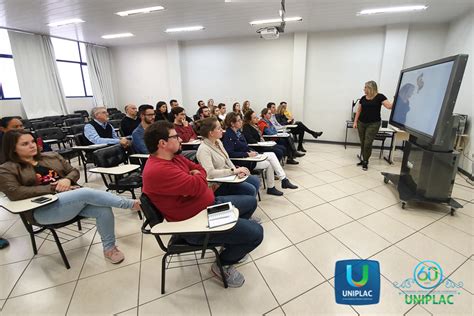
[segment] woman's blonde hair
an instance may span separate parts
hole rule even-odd
[[[368,97],[371,98],[375,97],[378,93],[378,89],[377,85],[375,81],[369,81],[365,83],[365,88],[366,86],[369,92]]]
[[[280,104],[277,108],[277,112],[275,113],[279,114],[284,115],[284,113],[286,110],[287,104],[283,103],[284,104]]]

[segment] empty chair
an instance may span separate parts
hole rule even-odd
[[[57,127],[51,127],[53,128],[40,129],[36,130],[36,135],[42,138],[43,142],[51,144],[58,144],[58,150],[54,150],[66,159],[70,161],[71,159],[79,156],[79,154],[71,148],[67,148],[66,145],[67,140],[65,135],[61,128]],[[60,147],[62,143],[62,148]]]
[[[81,123],[83,124],[78,124],[70,126],[70,134],[72,135],[83,134],[85,124]],[[77,144],[79,146],[83,146],[78,144]]]
[[[74,113],[79,114],[84,118],[87,119],[89,118],[89,112],[85,110],[77,110],[75,111],[74,112]]]
[[[110,115],[117,112],[121,112],[116,108],[107,108],[107,111],[109,114]]]
[[[112,120],[122,120],[126,115],[125,113],[117,112],[114,113],[109,115],[109,119]]]
[[[85,122],[84,118],[82,117],[77,117],[75,118],[68,118],[64,120],[64,124],[67,126],[71,126],[80,124],[84,124]]]
[[[55,124],[51,121],[45,120],[41,120],[43,121],[39,121],[31,122],[31,124],[32,128],[36,131],[37,130],[42,129],[55,127]]]
[[[54,123],[56,126],[60,126],[63,125],[64,117],[62,116],[46,116],[48,117],[44,117],[44,120],[50,121]]]

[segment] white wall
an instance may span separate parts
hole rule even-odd
[[[344,141],[345,121],[351,118],[351,100],[362,97],[364,84],[368,80],[378,81],[380,75],[384,43],[384,28],[316,33],[309,34],[308,44],[304,122],[311,128],[324,131],[321,140]],[[349,130],[349,141],[358,142],[355,130]]]
[[[21,104],[21,100],[2,100],[0,103],[0,117],[9,116],[21,116],[25,118],[27,117],[23,109]],[[76,110],[85,110],[89,111],[94,105],[93,98],[89,97],[90,98],[66,98],[66,106],[71,114]]]
[[[126,104],[132,103],[138,105],[147,103],[154,106],[159,100],[170,100],[169,88],[166,44],[153,44],[155,45],[137,46],[131,46],[116,48],[111,48],[112,60],[115,76],[117,108],[123,109]]]
[[[410,25],[409,30],[406,47],[405,59],[404,61],[403,68],[407,68],[442,58],[443,56],[446,39],[449,25],[447,24],[431,24],[429,25]]]
[[[450,24],[444,51],[445,56],[448,56],[462,53],[470,56],[466,68],[463,79],[454,110],[457,113],[467,114],[469,117],[469,130],[466,132],[469,134],[470,142],[466,151],[463,152],[464,157],[460,160],[460,167],[472,174],[473,159],[474,153],[474,128],[472,127],[474,110],[474,91],[473,87],[474,81],[473,79],[474,75],[473,69],[474,55],[474,10]]]
[[[212,98],[217,102],[225,102],[228,110],[236,100],[242,104],[244,100],[250,100],[253,109],[259,111],[270,101],[288,100],[291,95],[292,72],[293,62],[292,58],[293,52],[293,35],[286,35],[275,41],[267,41],[256,38],[243,38],[184,42],[181,46],[183,93],[185,107],[193,113],[197,110],[197,101],[201,99],[205,100]]]

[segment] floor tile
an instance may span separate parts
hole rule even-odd
[[[65,252],[71,267],[70,269],[66,269],[60,255],[56,254],[33,259],[22,275],[15,287],[12,293],[12,296],[16,296],[44,289],[77,280],[84,261],[87,254],[87,248],[81,248]]]
[[[272,222],[268,222],[262,224],[264,231],[264,238],[261,244],[255,249],[250,253],[251,256],[254,260],[289,246],[291,245],[291,242],[276,225]]]
[[[400,222],[404,223],[414,229],[418,230],[431,224],[437,220],[437,218],[435,218],[428,212],[420,211],[409,209],[402,209],[400,205],[398,204],[382,210],[381,212]]]
[[[371,190],[367,190],[353,195],[353,197],[378,210],[380,210],[388,207],[398,203],[399,202],[391,198],[387,198],[384,196],[376,192]]]
[[[281,308],[282,307],[278,307],[270,311],[265,313],[264,316],[285,316],[285,314]]]
[[[109,261],[104,258],[103,251],[103,247],[101,243],[92,245],[81,273],[80,278],[84,278],[93,275],[116,269],[121,268],[121,265],[127,265],[138,262],[140,260],[141,242],[142,234],[139,233],[117,239],[116,243],[118,247],[125,255],[125,260],[119,265],[110,263]]]
[[[340,211],[329,203],[326,203],[303,211],[326,230],[331,230],[335,228],[350,222],[354,220],[345,214],[345,213]]]
[[[24,261],[0,266],[0,299],[6,299],[13,288],[16,282],[19,278],[25,269],[29,262],[30,261]]]
[[[67,242],[62,242],[62,246],[65,251],[70,250],[86,247],[91,245],[95,237],[96,233],[96,228],[90,230],[90,231],[79,237]],[[45,240],[44,242],[38,250],[38,254],[37,257],[59,253],[59,250],[55,242],[51,240]],[[52,236],[49,237],[52,239]]]
[[[305,241],[297,245],[297,247],[304,255],[327,280],[334,276],[335,266],[336,261],[348,259],[357,259],[358,256],[341,243],[328,232]]]
[[[383,178],[384,177],[376,178],[371,177],[368,175],[365,174],[351,178],[351,180],[364,187],[368,189],[370,189],[378,187],[382,185],[384,185]]]
[[[149,234],[143,234],[142,249],[142,260],[145,260],[159,255],[163,255],[164,253],[159,246],[159,245],[154,236]],[[170,238],[170,236],[161,236],[162,240],[166,246]]]
[[[419,305],[416,306],[407,312],[406,313],[405,315],[412,316],[427,316],[432,315],[431,313]]]
[[[0,221],[7,220],[18,220],[19,218],[19,216],[20,215],[11,213],[0,207]]]
[[[370,214],[376,212],[377,210],[366,204],[358,200],[351,196],[348,196],[331,202],[330,203],[334,206],[345,213],[347,215],[355,219],[357,219]]]
[[[209,309],[203,287],[202,283],[199,283],[179,291],[140,306],[138,315],[158,315],[156,314],[165,315],[210,315]],[[227,305],[233,305],[226,301]]]
[[[19,221],[17,219],[13,219],[11,220],[0,220],[0,236],[4,237],[2,238],[7,238],[5,234],[5,232],[17,222]]]
[[[467,257],[473,254],[473,236],[466,233],[451,226],[440,221],[438,221],[420,231],[422,234],[426,235],[442,244],[448,247],[457,251]]]
[[[365,191],[366,191],[366,188],[349,179],[339,181],[331,183],[335,188],[346,193],[350,195]]]
[[[259,207],[272,219],[273,219],[294,213],[301,211],[296,206],[285,198],[279,197],[281,198],[277,198],[266,200],[259,202]]]
[[[312,175],[308,174],[306,175],[295,177],[295,179],[299,184],[305,188],[311,188],[316,186],[325,184],[325,182],[319,179]],[[291,191],[286,190],[289,192]],[[289,178],[290,180],[292,179],[290,178]]]
[[[454,304],[450,305],[439,304],[435,305],[433,304],[423,306],[434,315],[447,315],[466,316],[470,316],[474,315],[474,296],[467,292],[461,289],[460,294],[453,298]]]
[[[468,260],[460,266],[449,278],[454,282],[456,283],[461,282],[463,282],[463,287],[464,289],[472,294],[474,294],[474,261],[472,260]]]
[[[325,203],[325,201],[320,198],[315,194],[308,190],[304,190],[297,192],[293,193],[285,194],[286,199],[287,199],[294,204],[301,210],[304,210]]]
[[[348,247],[352,251],[356,254],[363,259],[370,257],[382,250],[390,245],[387,241],[382,238],[359,223],[353,222],[340,227],[335,229],[331,231],[331,234]]]
[[[297,243],[301,241],[325,232],[323,228],[312,220],[304,212],[300,212],[276,219],[274,222],[280,229],[293,243]]]
[[[473,235],[474,235],[474,218],[464,214],[460,212],[456,212],[454,216],[446,216],[441,219],[441,222],[445,223],[468,234]]]
[[[137,306],[139,275],[139,264],[133,264],[119,269],[104,273],[91,277],[85,279],[79,280],[72,300],[68,311],[68,315],[100,314],[110,314],[119,312]]]
[[[25,226],[21,220],[17,220],[12,226],[10,226],[8,230],[4,233],[3,233],[2,237],[7,239],[11,238],[24,236],[29,234],[25,227]]]
[[[0,250],[0,265],[21,261],[33,258],[34,256],[30,238],[29,236],[21,236],[23,237],[10,238],[8,240],[10,244],[7,248]],[[45,240],[35,237],[37,247],[40,247]]]
[[[392,246],[386,249],[372,257],[370,259],[379,261],[381,274],[385,276],[389,281],[393,282],[397,282],[399,284],[409,277],[412,277],[413,271],[416,266],[420,261],[403,251],[396,246]]]
[[[362,224],[382,237],[392,243],[395,243],[411,234],[415,233],[415,230],[404,224],[400,222],[395,220],[381,212],[376,213],[372,214],[358,220]]]
[[[138,309],[136,306],[135,308],[129,309],[129,310],[118,313],[115,315],[124,316],[137,316],[138,314]]]
[[[440,264],[445,274],[449,274],[462,264],[467,258],[455,251],[424,235],[420,233],[417,233],[397,243],[397,246],[420,261],[428,260],[432,260]]]
[[[355,165],[354,161],[347,161],[351,165],[347,165],[346,159],[342,159],[342,160],[346,165],[346,166],[338,168],[335,168],[331,170],[333,172],[344,178],[352,178],[361,175],[363,175],[364,171],[359,167],[355,166]]]
[[[75,282],[71,282],[63,285],[25,295],[8,299],[2,310],[2,315],[65,315],[75,286]]]
[[[141,266],[140,283],[140,295],[139,300],[140,304],[149,302],[162,296],[161,291],[161,265],[162,255],[148,260],[143,261]],[[166,275],[165,294],[169,294],[201,281],[201,279],[197,265],[191,265],[192,261],[187,263],[191,266],[183,267],[183,264],[179,265],[174,264],[172,269],[166,269]],[[185,257],[185,259],[191,259],[191,257]]]
[[[324,200],[328,202],[338,199],[342,198],[348,195],[348,194],[336,188],[333,185],[329,184],[325,184],[327,185],[323,185],[311,188],[310,191],[314,193],[319,197]]]
[[[222,283],[215,278],[207,280],[204,283],[212,314],[217,315],[260,315],[278,306],[278,304],[254,263],[250,263],[237,268],[245,276],[245,282],[243,286],[239,288],[232,288],[224,289]]]
[[[316,178],[317,178],[327,183],[329,183],[344,180],[344,178],[330,171],[326,170],[327,171],[317,172],[313,174]],[[328,162],[324,162],[324,164],[328,165]]]
[[[334,298],[334,290],[332,286],[326,282],[319,285],[315,288],[294,299],[288,303],[282,306],[283,309],[287,315],[358,315],[350,306],[337,304]]]
[[[468,216],[472,218],[473,216],[474,218],[474,202],[470,202],[472,203],[467,203],[463,205],[463,208],[461,208],[456,211],[458,215],[460,213]]]
[[[255,261],[256,264],[263,277],[280,304],[284,303],[290,300],[324,281],[324,279],[305,257],[293,246],[277,252]]]

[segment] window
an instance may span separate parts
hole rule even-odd
[[[92,93],[86,57],[86,53],[85,44],[74,41],[55,38],[51,38],[55,53],[58,70],[60,75],[64,91],[66,97],[91,97]]]
[[[20,93],[15,69],[13,59],[10,43],[7,30],[3,29],[0,29],[0,99],[20,99]]]

